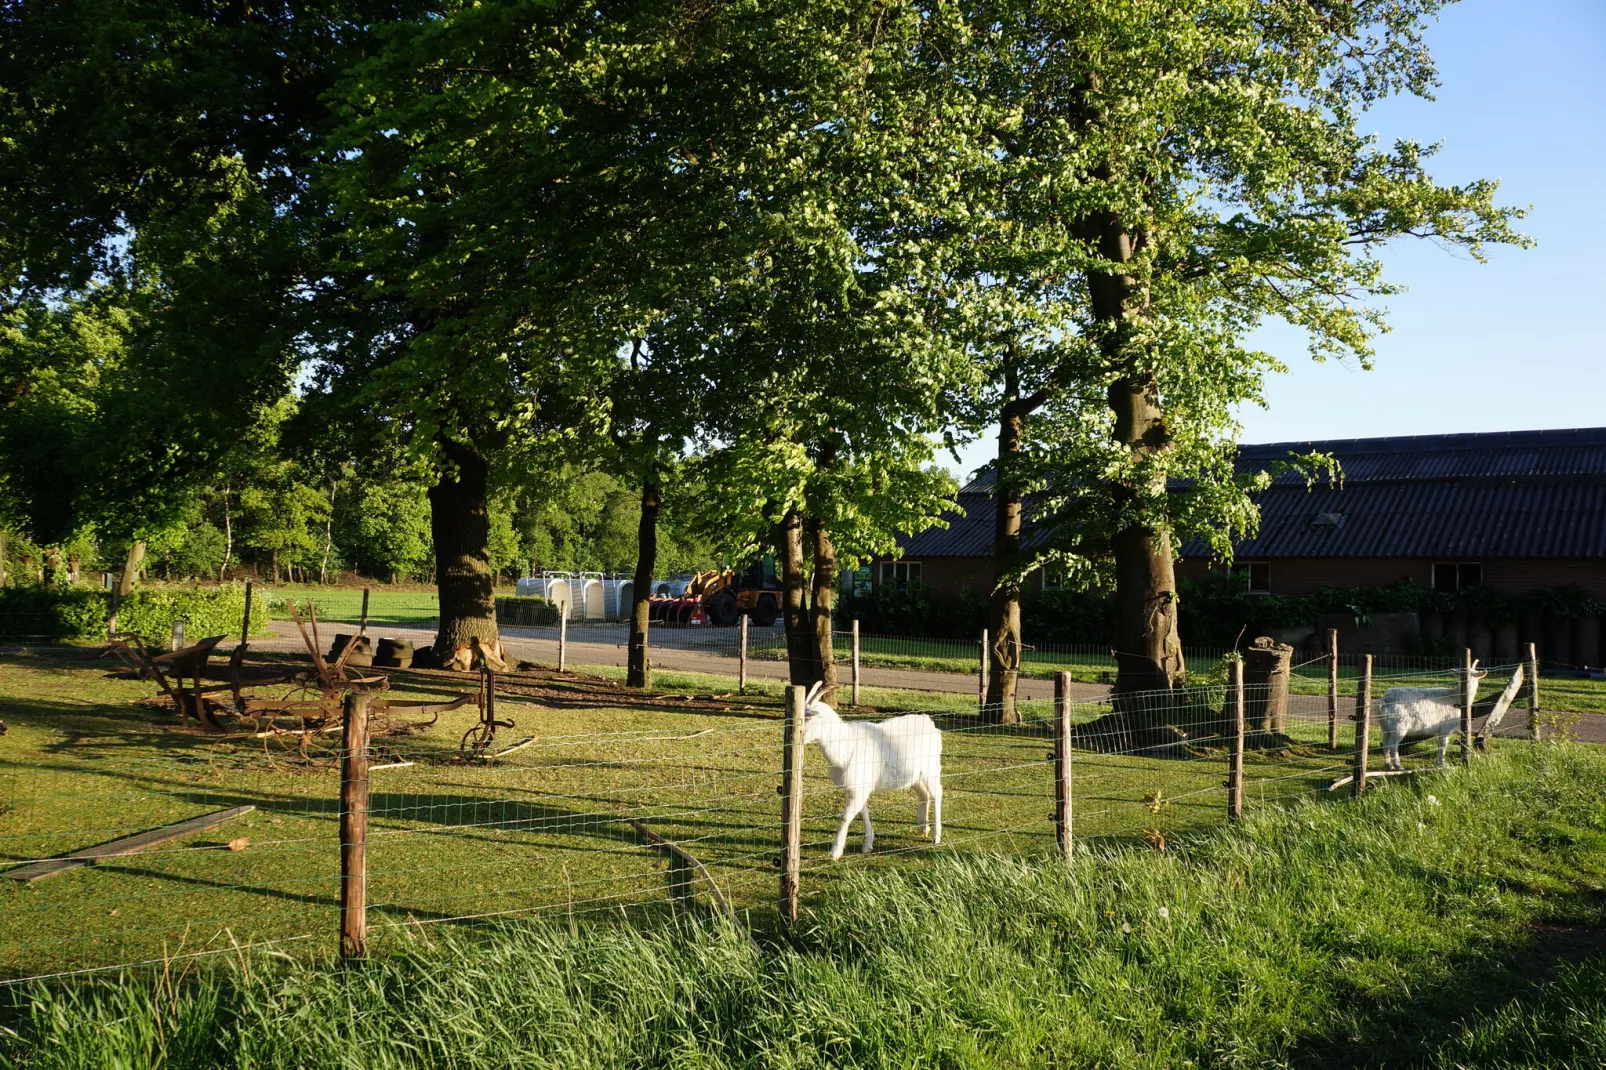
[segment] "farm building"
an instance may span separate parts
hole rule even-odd
[[[1256,536],[1237,544],[1233,569],[1252,594],[1309,595],[1325,585],[1379,587],[1406,581],[1447,593],[1479,585],[1519,597],[1543,588],[1577,588],[1595,599],[1606,600],[1606,428],[1595,428],[1274,443],[1241,446],[1241,465],[1256,470],[1291,454],[1316,452],[1334,455],[1343,470],[1340,482],[1309,487],[1298,474],[1284,474],[1258,498],[1263,520]],[[965,515],[948,517],[949,525],[905,538],[901,558],[876,560],[865,580],[880,585],[924,582],[936,597],[957,596],[964,587],[984,595],[993,584],[993,510],[987,479],[967,485],[958,498]],[[1202,543],[1185,545],[1178,567],[1179,578],[1199,578],[1222,566],[1210,560]],[[1591,637],[1550,637],[1549,648],[1558,654],[1568,646],[1596,647]],[[1053,577],[1038,573],[1031,583],[1051,587]],[[1599,664],[1592,648],[1578,661]]]

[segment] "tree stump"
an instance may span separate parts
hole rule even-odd
[[[1294,648],[1268,637],[1259,637],[1244,653],[1244,681],[1246,693],[1246,719],[1259,731],[1286,732],[1291,664]]]

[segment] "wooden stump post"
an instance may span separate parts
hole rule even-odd
[[[860,690],[861,686],[860,665],[860,627],[858,619],[853,619],[851,626],[851,705],[858,707],[861,702]]]
[[[185,621],[176,619],[172,622],[171,631],[171,643],[170,650],[176,651],[184,648],[185,632]]]
[[[567,603],[561,603],[562,610],[559,620],[557,670],[562,673],[566,668]]]
[[[1073,815],[1071,706],[1069,696],[1071,675],[1068,671],[1055,674],[1054,736],[1053,758],[1055,790],[1055,809],[1054,813],[1056,845],[1061,857],[1069,860],[1073,854]]]
[[[120,602],[120,587],[115,582],[110,590],[108,616],[108,640],[114,639],[118,633],[117,619]]]
[[[1245,715],[1258,731],[1286,732],[1289,688],[1293,646],[1279,643],[1269,637],[1260,637],[1244,652],[1245,680],[1249,696]]]
[[[1366,790],[1368,754],[1370,743],[1370,706],[1372,671],[1372,655],[1368,654],[1363,657],[1357,695],[1356,714],[1354,773],[1351,790],[1353,796],[1358,797]]]
[[[989,651],[989,633],[988,629],[982,629],[980,639],[980,657],[978,671],[978,712],[985,712],[986,698],[988,686]]]
[[[247,579],[244,590],[244,607],[241,632],[241,643],[242,647],[247,643],[249,635],[253,594],[253,582]]]
[[[1470,765],[1472,756],[1472,737],[1473,707],[1476,682],[1473,677],[1473,652],[1468,647],[1464,652],[1462,682],[1461,711],[1461,756],[1464,765]]]
[[[1537,741],[1541,739],[1539,666],[1535,644],[1528,644],[1529,692],[1530,736],[1532,740]]]
[[[747,680],[747,663],[749,628],[749,615],[744,611],[739,617],[738,623],[739,635],[738,666],[738,694],[744,694]]]
[[[366,586],[362,590],[361,610],[359,635],[365,635],[368,621],[369,611],[370,588]]]
[[[369,803],[368,748],[368,720],[369,694],[352,691],[345,696],[340,825],[341,847],[341,954],[346,958],[362,957],[366,952],[366,845]]]
[[[787,687],[786,698],[783,755],[783,780],[779,790],[782,796],[781,830],[782,844],[779,909],[783,922],[795,922],[799,916],[799,897],[800,883],[805,691],[801,684]]]
[[[1339,675],[1338,630],[1334,628],[1328,630],[1328,746],[1335,752],[1338,748],[1338,720],[1339,698],[1338,689]]]
[[[1232,742],[1229,761],[1228,794],[1229,817],[1234,820],[1241,819],[1243,812],[1244,772],[1247,726],[1244,674],[1244,661],[1235,658],[1230,664],[1230,693]]]

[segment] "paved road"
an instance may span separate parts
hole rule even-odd
[[[654,667],[734,676],[737,670],[736,630],[676,628],[652,632],[661,642],[650,651]],[[978,683],[974,675],[924,670],[864,666],[860,673],[863,686],[975,695]],[[626,665],[626,625],[573,627],[568,636],[567,664],[574,668]],[[514,657],[553,665],[557,659],[557,632],[555,628],[504,628],[502,634],[505,649]],[[1290,695],[1290,716],[1324,723],[1327,717],[1325,695]],[[420,647],[433,642],[433,627],[383,625],[370,627],[371,635],[405,639]],[[784,659],[753,655],[748,662],[748,675],[752,679],[784,680],[788,677]],[[1606,743],[1606,715],[1583,715],[1569,731],[1580,741]],[[1023,700],[1052,700],[1053,680],[1022,677],[1019,694]],[[253,641],[253,646],[268,643],[299,651],[304,649],[292,621],[273,621],[279,640]],[[1508,714],[1498,732],[1502,736],[1527,736],[1529,719],[1526,707],[1515,707]],[[1109,697],[1109,685],[1072,683],[1072,699],[1092,703]],[[1350,738],[1353,698],[1342,698],[1339,711],[1341,739]],[[752,648],[776,650],[775,636],[752,632]],[[326,642],[341,625],[325,625],[320,630]],[[1480,697],[1490,700],[1495,692],[1485,691]],[[846,666],[838,666],[845,684]]]

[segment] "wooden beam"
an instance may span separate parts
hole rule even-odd
[[[173,824],[146,831],[56,858],[38,861],[6,871],[2,875],[7,878],[27,882],[51,876],[86,865],[112,858],[133,854],[195,833],[212,829],[255,809],[254,805],[243,805],[202,815]]]
[[[1485,748],[1494,731],[1500,724],[1519,691],[1525,679],[1525,671],[1523,665],[1518,665],[1515,672],[1496,702],[1494,707],[1486,719],[1477,736],[1477,743],[1480,748]]]

